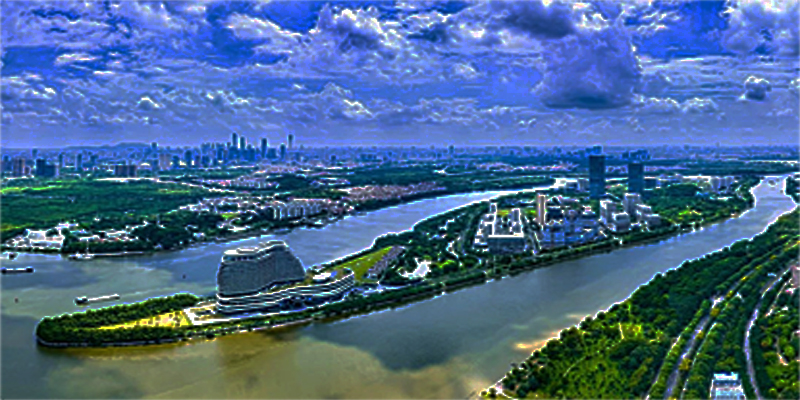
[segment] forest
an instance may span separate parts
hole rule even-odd
[[[740,308],[746,309],[768,278],[768,274],[780,271],[798,257],[797,244],[800,233],[797,223],[798,210],[780,218],[764,232],[749,240],[745,239],[723,249],[683,263],[679,268],[657,275],[647,284],[636,290],[628,299],[593,317],[587,317],[579,325],[566,329],[523,362],[513,367],[501,381],[503,389],[512,397],[579,398],[620,398],[643,397],[647,395],[676,339],[701,318],[711,298],[726,296],[725,306],[731,310],[719,313],[718,322],[720,326],[732,328],[740,322],[735,311]],[[701,346],[692,374],[703,378],[693,379],[691,373],[686,386],[690,389],[696,380],[698,387],[707,390],[692,392],[695,398],[707,398],[708,372],[720,368],[731,368],[726,343],[739,337],[740,331],[720,328],[730,340],[720,334],[711,335],[709,346]],[[737,300],[731,286],[744,296],[744,301]],[[492,397],[492,391],[484,391],[485,396]]]

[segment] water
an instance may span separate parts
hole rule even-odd
[[[213,292],[216,269],[222,250],[265,239],[254,239],[196,247],[178,252],[138,258],[97,260],[85,263],[70,262],[53,257],[22,255],[13,264],[35,266],[36,274],[2,277],[2,398],[230,398],[462,398],[500,378],[509,367],[559,330],[622,299],[655,274],[678,266],[682,261],[719,249],[741,238],[754,236],[781,214],[792,209],[794,204],[776,188],[763,183],[756,189],[757,207],[736,219],[658,243],[577,260],[460,291],[398,309],[327,324],[318,324],[280,331],[239,334],[211,341],[138,348],[51,350],[35,346],[31,333],[39,317],[76,310],[71,300],[78,295],[92,296],[119,293],[126,302],[185,290],[200,294]],[[484,193],[425,200],[341,221],[320,230],[299,230],[281,237],[308,266],[366,248],[379,234],[406,229],[424,217],[497,194]]]

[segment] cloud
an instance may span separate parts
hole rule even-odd
[[[711,99],[703,98],[693,98],[682,103],[681,108],[682,113],[712,113],[718,111],[719,108],[716,102]]]
[[[758,78],[753,76],[747,78],[744,84],[745,92],[743,95],[744,98],[751,100],[762,101],[767,98],[767,92],[771,91],[771,87],[770,82],[765,79]]]
[[[613,25],[596,28],[582,28],[577,33],[558,40],[545,42],[543,46],[546,55],[543,60],[544,68],[542,81],[534,88],[534,93],[539,96],[544,104],[553,108],[586,108],[591,109],[614,108],[629,104],[633,99],[642,77],[642,71],[630,39],[630,34],[619,21]]]
[[[537,39],[557,39],[562,38],[575,32],[575,28],[573,20],[572,4],[560,1],[549,2],[531,1],[517,1],[513,2],[490,2],[491,21],[489,25],[489,29],[508,29],[514,32],[521,33]]]
[[[97,57],[93,56],[83,53],[73,53],[69,54],[63,54],[57,57],[53,65],[60,66],[76,63],[85,62],[89,62],[97,60]]]
[[[238,38],[248,40],[262,40],[266,41],[267,45],[262,45],[262,49],[272,52],[278,52],[291,51],[293,47],[300,44],[301,35],[287,31],[270,21],[250,16],[237,13],[233,13],[227,19],[225,25],[228,29],[231,29]]]
[[[454,76],[466,80],[473,80],[480,76],[480,73],[471,65],[467,63],[460,63],[453,65],[452,70]]]
[[[728,8],[725,12],[728,16],[728,28],[723,31],[722,41],[726,48],[734,52],[745,55],[753,53],[760,47],[764,47],[771,53],[793,56],[800,54],[800,35],[798,35],[798,13],[800,13],[800,1],[796,0],[730,0],[727,4]]]

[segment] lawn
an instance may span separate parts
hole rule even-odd
[[[222,213],[221,216],[226,220],[237,217],[240,214],[237,212],[228,212],[226,213]]]
[[[183,311],[176,311],[138,320],[116,325],[103,327],[98,329],[111,329],[130,328],[138,326],[161,327],[168,327],[173,328],[186,326],[190,326],[192,325],[188,317],[184,313]]]
[[[347,268],[353,271],[357,280],[361,281],[365,280],[364,276],[370,268],[374,266],[379,261],[393,248],[390,246],[377,251],[372,252],[356,259],[347,262],[336,267],[334,269],[339,270],[343,268]]]

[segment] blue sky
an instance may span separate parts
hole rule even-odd
[[[232,130],[251,138],[266,137],[276,144],[292,132],[303,145],[478,145],[499,144],[538,145],[646,145],[680,143],[771,144],[798,142],[798,0],[785,1],[481,2],[322,2],[282,1],[236,2],[200,1],[154,2],[2,2],[2,145],[10,147],[46,147],[156,140],[168,146],[227,140]]]

